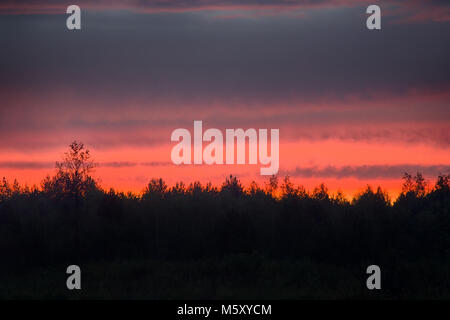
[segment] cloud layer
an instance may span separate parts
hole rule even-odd
[[[261,14],[261,10],[265,14],[276,14],[286,12],[313,9],[322,9],[356,7],[367,6],[373,2],[368,0],[266,0],[175,0],[171,1],[159,0],[78,0],[77,4],[83,8],[91,10],[127,10],[140,13],[166,13],[212,11],[219,12],[230,11],[234,13],[222,15],[223,17],[232,18],[246,16],[238,12],[252,11]],[[404,22],[433,21],[437,22],[450,20],[450,4],[444,0],[413,0],[409,1],[395,0],[385,0],[376,4],[388,10],[389,14],[399,17],[400,21]],[[57,0],[24,0],[20,1],[4,0],[0,5],[0,14],[57,14],[63,12],[68,5]]]
[[[398,179],[406,172],[415,174],[417,171],[427,176],[435,177],[442,174],[450,174],[450,165],[420,165],[402,164],[400,165],[373,165],[351,166],[345,166],[341,167],[329,166],[323,168],[313,167],[298,167],[291,171],[286,171],[285,174],[293,177],[312,178],[335,178],[342,179],[351,177],[363,180],[380,179]]]

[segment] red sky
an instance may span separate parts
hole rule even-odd
[[[202,120],[204,129],[280,129],[280,176],[289,175],[294,182],[311,189],[323,182],[333,191],[340,189],[350,196],[368,184],[382,186],[395,197],[401,186],[401,177],[404,171],[422,171],[432,184],[439,173],[448,173],[450,166],[450,83],[449,6],[439,2],[412,1],[407,5],[392,1],[382,2],[383,30],[372,32],[365,28],[365,3],[350,1],[324,1],[321,6],[312,5],[309,1],[273,1],[270,6],[261,6],[253,1],[226,2],[215,1],[213,8],[202,1],[184,3],[149,1],[145,5],[128,2],[124,12],[104,5],[102,1],[80,2],[81,8],[96,9],[83,11],[82,30],[73,32],[65,29],[65,12],[59,13],[59,2],[29,0],[19,7],[7,1],[0,5],[0,36],[2,40],[0,86],[0,175],[30,185],[37,184],[48,174],[52,174],[55,160],[59,160],[71,141],[79,140],[85,143],[99,164],[95,174],[103,187],[140,192],[152,177],[163,177],[169,185],[181,180],[187,183],[197,180],[218,185],[230,174],[236,175],[246,184],[253,180],[262,185],[267,178],[259,175],[260,165],[205,165],[177,166],[171,163],[171,132],[179,127],[193,131],[193,120]]]
[[[398,119],[395,114],[410,111],[414,104],[448,102],[448,94],[410,94],[410,97],[383,99],[383,108],[378,101],[367,103],[359,101],[310,106],[301,104],[296,109],[273,105],[255,111],[235,107],[241,121],[229,123],[241,124],[248,122],[248,127],[238,126],[244,128],[280,128],[280,176],[289,175],[294,182],[311,189],[323,182],[333,191],[340,189],[349,196],[362,189],[366,184],[380,185],[395,196],[401,186],[401,176],[404,171],[423,171],[432,184],[438,172],[445,173],[450,162],[450,153],[448,147],[448,123],[446,118],[439,119],[424,112],[413,118]],[[221,106],[206,110],[196,110],[186,119],[184,114],[175,115],[171,112],[147,113],[139,108],[135,112],[129,107],[125,115],[120,111],[107,114],[94,112],[76,116],[79,122],[88,123],[83,129],[66,127],[74,115],[64,110],[48,112],[42,109],[28,115],[30,119],[40,118],[39,128],[25,128],[8,139],[0,153],[3,175],[10,179],[16,178],[23,183],[38,184],[46,174],[53,174],[53,162],[60,159],[71,139],[78,139],[86,143],[99,165],[94,174],[105,188],[113,187],[125,191],[140,192],[152,177],[163,177],[170,185],[178,181],[191,182],[198,180],[204,183],[210,181],[219,186],[228,174],[236,175],[246,184],[254,180],[263,185],[267,178],[259,175],[260,165],[174,165],[170,158],[171,149],[176,143],[170,141],[170,132],[181,126],[193,132],[193,119],[203,119],[204,130],[214,127],[226,129],[214,114],[221,114]],[[324,124],[322,113],[330,114],[336,108],[341,115],[345,109],[357,114],[357,120],[365,119],[364,124],[344,118],[340,120],[335,116]],[[377,112],[388,115],[376,119]],[[24,141],[22,150],[14,146]],[[321,120],[317,123],[312,123],[316,116]],[[225,117],[234,117],[233,112],[229,112]],[[16,109],[26,119],[27,115]],[[18,117],[12,112],[8,117]]]

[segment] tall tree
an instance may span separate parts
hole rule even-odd
[[[56,164],[57,173],[53,178],[47,177],[42,184],[43,190],[54,195],[69,197],[78,201],[80,198],[85,196],[87,192],[91,191],[97,188],[97,184],[91,175],[95,166],[89,150],[85,148],[84,144],[80,142],[74,141],[69,146],[69,151],[65,153],[61,162],[57,161]]]

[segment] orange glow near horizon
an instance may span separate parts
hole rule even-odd
[[[284,175],[289,175],[294,184],[303,186],[310,191],[323,182],[332,194],[341,190],[348,199],[369,185],[375,187],[380,186],[389,193],[392,200],[397,197],[401,187],[401,171],[398,176],[365,178],[353,176],[296,176],[294,170],[298,167],[318,168],[366,165],[439,165],[450,163],[450,154],[447,150],[424,144],[404,145],[393,143],[352,142],[331,139],[320,141],[289,141],[280,143],[280,159],[279,184],[281,185]],[[118,191],[140,193],[152,178],[163,178],[170,187],[180,180],[188,185],[192,182],[199,181],[203,184],[210,182],[219,187],[229,174],[237,176],[246,188],[254,180],[262,188],[269,177],[259,175],[260,164],[254,165],[183,165],[177,166],[170,162],[170,151],[175,142],[146,148],[142,147],[125,147],[97,150],[87,145],[91,152],[95,161],[100,164],[95,170],[93,175],[104,189],[114,188]],[[0,175],[11,181],[17,179],[21,184],[38,185],[47,174],[54,174],[54,168],[0,168]],[[25,154],[15,153],[0,153],[0,160],[7,159],[11,162],[18,161],[37,161],[51,164],[60,159],[65,150],[49,150],[40,152],[36,151]],[[434,184],[436,177],[427,176],[430,186]]]

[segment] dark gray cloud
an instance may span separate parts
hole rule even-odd
[[[142,162],[138,164],[142,166],[147,166],[151,167],[156,166],[162,166],[173,165],[173,163],[168,161],[167,162],[163,161],[154,161],[150,162]]]
[[[35,161],[0,161],[0,168],[5,169],[31,170],[38,169],[48,169],[55,168],[55,162]],[[156,161],[152,162],[129,162],[126,161],[122,162],[102,162],[95,164],[99,167],[116,168],[123,168],[141,166],[145,166],[150,167],[170,165],[173,163],[169,162],[160,162]]]
[[[100,10],[129,10],[146,13],[165,12],[180,12],[206,10],[264,10],[271,9],[277,12],[281,10],[292,10],[296,8],[330,8],[343,7],[366,6],[374,1],[366,0],[178,0],[174,1],[160,0],[79,0],[75,3],[84,8]],[[11,0],[3,0],[0,4],[0,13],[7,14],[13,14],[22,13],[31,14],[56,13],[60,12],[66,8],[68,4],[58,0],[23,0],[19,1]],[[404,10],[411,9],[417,10],[417,7],[425,11],[431,8],[445,9],[449,7],[448,1],[444,0],[412,0],[408,1],[400,0],[385,0],[375,2],[381,6],[390,6],[394,5]]]
[[[404,172],[413,173],[420,172],[426,176],[435,177],[440,174],[448,174],[450,171],[450,166],[446,165],[419,165],[403,164],[401,165],[373,165],[351,166],[345,166],[341,167],[329,166],[321,168],[317,167],[298,167],[294,170],[281,172],[280,175],[287,175],[295,177],[311,178],[315,177],[322,178],[339,178],[337,179],[353,177],[362,180],[371,179],[396,179],[402,177]]]
[[[170,165],[173,163],[169,162],[158,161],[155,161],[151,162],[107,162],[99,163],[100,168],[101,167],[122,168],[140,166],[152,167],[159,166],[163,166]]]
[[[450,33],[450,23],[401,25],[385,23],[381,32],[370,32],[365,27],[366,16],[358,7],[313,12],[305,17],[283,15],[252,20],[246,19],[219,20],[206,13],[189,13],[144,15],[128,13],[106,13],[86,12],[83,17],[83,29],[79,32],[71,32],[65,29],[65,15],[19,16],[4,16],[0,22],[0,33],[2,41],[0,82],[3,90],[9,91],[13,88],[26,88],[42,95],[48,94],[49,90],[64,90],[70,88],[73,95],[127,102],[131,98],[141,98],[151,103],[161,100],[210,102],[219,99],[267,100],[314,99],[325,96],[339,98],[351,94],[370,97],[378,94],[401,93],[413,88],[426,88],[436,90],[447,90],[450,83],[450,45],[446,40]]]
[[[118,168],[134,167],[138,164],[134,162],[105,162],[104,163],[100,163],[97,165],[101,167]]]
[[[359,5],[368,1],[366,0],[349,0],[345,1],[329,0],[179,0],[173,1],[153,0],[79,0],[75,3],[83,8],[102,10],[121,9],[147,13],[162,12],[179,12],[205,10],[255,10],[274,9],[281,10],[285,9],[319,7],[333,7],[338,5],[349,6]],[[0,12],[4,14],[23,13],[34,13],[38,14],[47,13],[55,13],[60,12],[66,8],[67,4],[57,0],[21,0],[20,2],[12,0],[3,0],[0,6]]]
[[[32,169],[43,169],[55,167],[55,163],[50,162],[28,161],[0,161],[0,168],[7,169],[17,169],[21,170]]]

